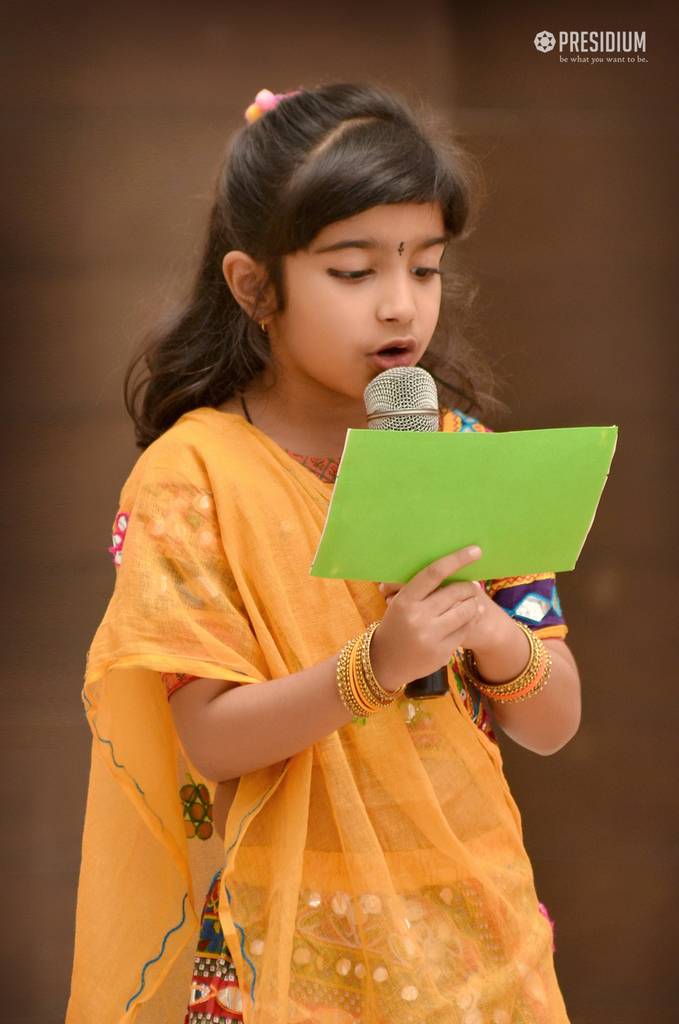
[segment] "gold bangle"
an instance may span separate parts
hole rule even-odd
[[[386,707],[402,696],[407,684],[393,691],[387,690],[380,684],[374,674],[370,657],[370,651],[372,639],[379,625],[379,622],[373,622],[362,638],[360,662],[366,683],[376,700]]]
[[[352,656],[353,652],[360,641],[360,636],[347,643],[340,654],[338,661],[337,672],[338,691],[341,699],[345,706],[355,717],[364,718],[368,715],[373,713],[377,708],[368,707],[360,699],[355,687],[355,673],[353,673]]]
[[[373,698],[365,684],[364,680],[358,669],[357,660],[359,649],[361,645],[361,638],[359,637],[353,642],[349,657],[349,680],[353,697],[357,704],[362,707],[365,714],[371,714],[381,709],[380,706]]]
[[[530,647],[530,653],[527,665],[518,676],[504,683],[490,683],[479,676],[473,651],[468,649],[462,651],[464,666],[469,678],[480,691],[485,692],[486,688],[497,694],[510,694],[524,687],[538,671],[542,657],[542,650],[538,645],[537,640],[529,629],[521,623],[516,623],[527,636]]]
[[[359,666],[363,684],[370,694],[374,702],[379,706],[389,706],[395,699],[394,694],[383,689],[374,675],[370,658],[370,646],[372,638],[379,623],[373,623],[361,638],[359,657]]]
[[[466,664],[471,671],[469,674],[478,690],[493,696],[510,696],[524,689],[539,673],[544,657],[543,652],[538,651],[522,674],[515,679],[503,684],[493,684],[481,679],[476,668],[475,660],[468,659]]]
[[[540,639],[534,635],[530,629],[522,623],[517,621],[517,625],[521,628],[528,638],[530,646],[530,655],[528,663],[523,671],[515,678],[505,683],[493,684],[481,679],[478,673],[474,656],[472,650],[462,650],[462,666],[467,677],[480,692],[492,698],[507,699],[525,691],[536,678],[548,675],[551,664],[549,653]]]
[[[538,676],[537,680],[534,684],[527,687],[524,691],[512,696],[503,697],[494,699],[506,703],[524,701],[534,696],[542,690],[547,684],[549,677],[552,663],[551,656],[547,650],[545,662],[544,672]]]
[[[360,661],[360,643],[355,649],[351,678],[358,692],[357,697],[359,701],[369,707],[371,711],[377,711],[384,707],[388,706],[388,702],[377,699],[367,682]]]
[[[339,695],[345,707],[356,717],[365,717],[365,712],[355,699],[352,692],[349,675],[349,659],[352,648],[355,641],[351,640],[345,646],[340,653],[337,666],[337,680]]]
[[[396,691],[388,691],[380,685],[373,672],[370,657],[370,643],[379,623],[374,621],[364,634],[349,641],[340,652],[337,664],[337,681],[339,696],[346,708],[356,717],[363,718],[391,705],[402,695],[405,685]]]

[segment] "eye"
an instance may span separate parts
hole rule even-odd
[[[369,270],[345,271],[341,271],[332,269],[328,269],[328,273],[330,276],[345,280],[359,280],[366,277],[373,272]]]
[[[417,267],[412,269],[413,275],[421,279],[427,279],[432,277],[435,275],[441,275],[441,271],[437,268],[427,267]]]

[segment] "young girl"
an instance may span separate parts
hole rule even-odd
[[[477,396],[440,314],[441,258],[469,220],[470,192],[459,153],[436,142],[397,99],[370,87],[337,85],[278,97],[261,93],[220,174],[205,254],[191,300],[147,350],[142,410],[129,400],[143,454],[123,490],[112,550],[119,570],[114,596],[90,651],[85,696],[94,744],[81,876],[70,1024],[183,1020],[192,971],[188,1020],[274,1024],[556,1024],[567,1020],[553,970],[551,927],[540,905],[487,713],[518,743],[546,755],[573,736],[579,721],[579,683],[551,575],[443,585],[447,576],[481,556],[478,547],[451,552],[401,587],[309,577],[348,427],[367,427],[362,391],[375,375],[392,366],[426,365],[468,413]],[[408,701],[403,686],[449,663],[450,696],[428,701]],[[471,415],[443,410],[443,430],[484,430]],[[207,890],[197,949],[194,936]]]

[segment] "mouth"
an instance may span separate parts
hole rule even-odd
[[[417,346],[416,340],[411,337],[399,339],[392,339],[386,342],[368,357],[370,362],[379,369],[383,370],[398,366],[406,366],[411,364],[413,355]]]

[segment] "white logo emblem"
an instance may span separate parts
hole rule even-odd
[[[549,52],[554,48],[556,41],[554,35],[546,31],[542,31],[535,36],[534,43],[536,48],[542,52]]]

